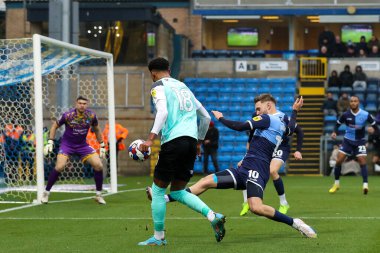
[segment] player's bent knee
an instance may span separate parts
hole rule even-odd
[[[265,215],[264,214],[264,212],[263,205],[257,204],[250,204],[250,211],[255,214],[261,216]]]
[[[102,163],[97,163],[93,165],[93,169],[96,171],[102,171],[103,170],[103,166]]]

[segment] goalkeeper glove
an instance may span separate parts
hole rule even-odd
[[[48,143],[45,145],[44,150],[44,155],[47,156],[48,154],[53,152],[54,145],[54,141],[50,139],[49,141],[48,139]]]
[[[104,142],[100,143],[99,157],[102,159],[105,159],[106,157],[106,151]]]

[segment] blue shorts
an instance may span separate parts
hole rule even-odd
[[[258,197],[263,199],[263,193],[270,176],[270,163],[256,158],[244,158],[244,165],[237,168],[228,169],[215,174],[215,180],[217,183],[217,188],[222,189],[233,188],[237,190],[242,190],[247,189],[247,197]]]
[[[280,160],[284,163],[288,160],[290,152],[290,149],[285,147],[281,147],[281,145],[276,152],[275,152],[273,157],[272,159]]]
[[[355,156],[367,156],[367,151],[365,145],[365,141],[352,141],[345,138],[344,138],[341,146],[339,151],[342,153],[343,153],[348,156],[354,155]]]

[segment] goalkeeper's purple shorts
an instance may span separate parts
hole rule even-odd
[[[61,143],[60,148],[58,154],[67,156],[78,155],[82,161],[83,162],[84,162],[91,156],[95,154],[96,154],[96,150],[90,146],[86,143],[82,145],[69,145],[66,143]]]

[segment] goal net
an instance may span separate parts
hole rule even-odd
[[[89,99],[89,108],[95,112],[98,118],[102,132],[105,124],[109,124],[109,147],[110,159],[104,162],[104,189],[113,192],[117,192],[115,138],[113,64],[112,55],[101,51],[92,50],[38,35],[34,35],[33,38],[0,40],[0,162],[0,201],[32,202],[35,198],[40,202],[49,173],[55,167],[56,157],[59,150],[60,139],[65,129],[64,125],[58,129],[55,139],[55,147],[52,153],[47,156],[43,156],[43,148],[48,139],[50,127],[54,121],[59,119],[63,113],[74,107],[76,99],[80,95]],[[53,186],[52,191],[79,192],[94,191],[93,171],[90,166],[82,163],[79,157],[72,156],[69,160],[57,183]],[[89,137],[87,142],[92,146],[97,142]]]

